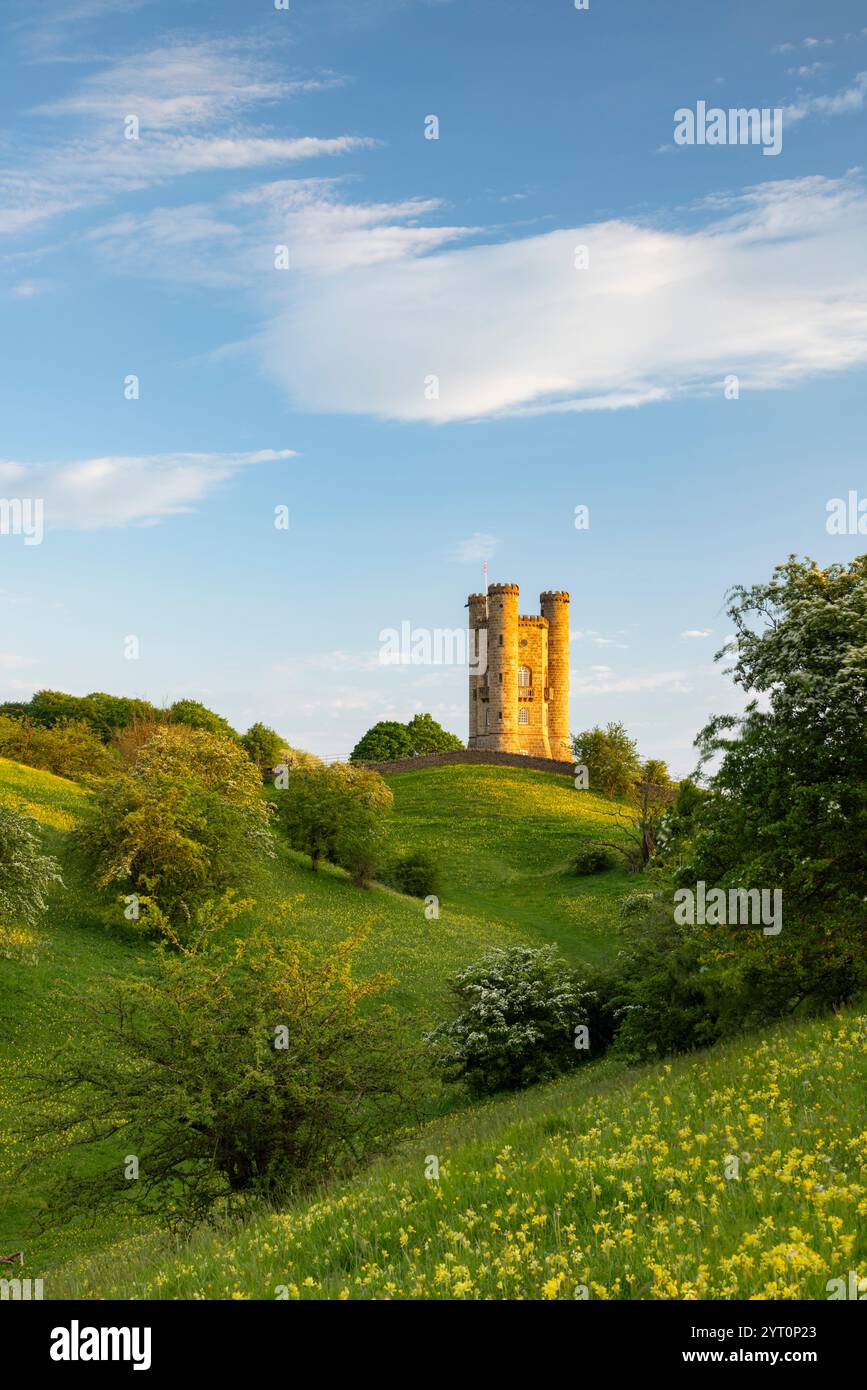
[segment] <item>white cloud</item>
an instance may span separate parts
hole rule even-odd
[[[331,73],[288,78],[249,44],[226,40],[203,40],[142,51],[101,67],[51,102],[35,108],[36,121],[28,142],[8,151],[0,168],[0,231],[15,234],[69,211],[191,174],[254,168],[346,153],[375,143],[351,134],[287,137],[243,126],[243,117],[253,106],[282,112],[287,102],[302,95],[329,89],[344,80]],[[131,115],[139,120],[138,138],[125,138],[125,122]],[[39,117],[51,118],[40,133]]]
[[[474,228],[421,225],[421,217],[438,212],[440,201],[415,199],[392,204],[341,203],[337,181],[319,178],[274,181],[215,202],[153,208],[149,213],[125,213],[93,229],[86,239],[103,254],[110,269],[201,284],[259,286],[263,301],[274,299],[274,246],[288,247],[292,274],[310,272],[321,275],[424,255],[450,241],[473,234]]]
[[[851,114],[863,110],[867,99],[867,71],[858,74],[850,86],[830,96],[805,96],[788,105],[783,108],[783,129],[812,115],[831,116]]]
[[[586,640],[597,646],[611,646],[624,650],[628,649],[628,644],[619,641],[614,637],[607,637],[595,630],[587,629],[573,629],[570,634],[570,642],[577,642]]]
[[[807,63],[787,69],[787,75],[804,78],[814,76],[827,69],[827,65],[820,62]]]
[[[253,104],[274,104],[308,92],[326,90],[343,80],[330,73],[314,77],[284,78],[252,48],[237,42],[218,39],[172,44],[129,55],[84,78],[70,93],[35,108],[39,114],[84,116],[120,126],[127,115],[136,114],[143,130],[183,128],[207,125],[233,117]]]
[[[25,657],[14,653],[4,652],[0,652],[0,671],[6,672],[18,670],[34,664],[34,659]]]
[[[657,690],[669,691],[673,693],[688,694],[692,689],[687,672],[668,671],[623,677],[614,677],[609,668],[590,667],[590,674],[573,672],[570,686],[572,694],[579,696],[597,694],[625,694]]]
[[[689,629],[680,633],[682,639],[695,639],[706,638],[712,634],[712,629]]]
[[[724,376],[737,373],[742,389],[770,389],[867,361],[867,195],[855,176],[847,180],[805,179],[764,183],[735,198],[714,198],[704,208],[709,221],[699,230],[664,230],[619,220],[532,236],[512,242],[477,245],[305,277],[286,277],[275,286],[284,303],[257,340],[263,367],[298,408],[437,422],[527,412],[623,408],[691,391],[722,391]],[[574,246],[590,246],[590,269],[574,270]],[[428,400],[424,385],[431,374],[439,377],[439,399]],[[291,350],[303,340],[304,354]]]
[[[483,561],[493,558],[499,543],[497,537],[486,533],[474,532],[471,536],[461,542],[456,546],[453,557],[457,561],[467,563]]]
[[[0,459],[0,481],[14,485],[17,495],[43,499],[46,528],[54,526],[83,529],[154,523],[165,517],[187,512],[245,467],[297,457],[293,451],[287,449],[232,453],[182,453],[138,456],[110,456],[63,463],[24,464]]]

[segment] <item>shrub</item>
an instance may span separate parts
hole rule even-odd
[[[389,868],[388,882],[402,893],[421,898],[439,894],[439,869],[433,857],[425,850],[411,850],[395,860]]]
[[[120,981],[103,998],[81,1000],[83,1026],[57,1072],[41,1077],[35,1086],[36,1131],[48,1135],[48,1157],[93,1145],[88,1171],[55,1180],[48,1220],[67,1219],[100,1206],[133,1202],[158,1213],[164,1224],[190,1226],[214,1209],[254,1201],[274,1202],[367,1158],[412,1111],[414,1059],[392,1013],[376,1000],[389,982],[384,976],[357,982],[351,970],[361,938],[351,938],[327,953],[315,953],[293,940],[286,929],[259,927],[239,940],[229,931],[240,904],[217,907],[191,947],[178,953],[157,947],[154,972]],[[123,1174],[127,1154],[138,1156],[140,1180],[132,1185]]]
[[[241,744],[251,759],[259,768],[261,772],[268,771],[284,761],[287,750],[286,741],[272,729],[261,723],[254,723],[240,739]]]
[[[618,915],[621,920],[629,920],[636,917],[643,917],[654,904],[654,893],[645,891],[638,891],[625,895],[618,904]]]
[[[48,894],[52,886],[61,881],[59,867],[54,859],[42,850],[38,822],[0,803],[0,920],[30,926],[34,925],[46,908]]]
[[[612,1051],[631,1062],[642,1062],[712,1044],[726,1032],[721,1013],[719,972],[706,970],[705,944],[698,929],[675,925],[670,902],[653,902],[653,895],[638,893],[623,900],[631,904],[621,925],[622,941],[616,963],[604,979],[592,980],[595,992],[612,1017],[615,1034]],[[650,896],[651,904],[639,901]]]
[[[640,775],[641,769],[635,741],[630,739],[623,724],[611,722],[604,730],[598,726],[574,736],[572,742],[574,756],[578,764],[588,767],[589,789],[613,797],[626,796]]]
[[[435,1062],[448,1080],[464,1079],[476,1094],[526,1087],[570,1068],[588,1054],[576,1049],[575,1029],[586,1024],[592,997],[552,948],[515,947],[507,950],[494,949],[450,980],[451,990],[464,1009],[453,1020],[439,1024],[425,1039],[432,1049]]]
[[[382,853],[386,820],[393,803],[392,793],[376,772],[342,763],[316,768],[291,770],[277,800],[278,813],[293,848],[309,855],[314,872],[323,858],[347,869],[358,886],[362,886],[374,875]]]
[[[616,862],[614,854],[605,846],[592,841],[580,843],[575,853],[573,862],[576,874],[583,876],[596,874],[612,868]]]
[[[38,823],[0,803],[0,954],[24,958],[33,944],[34,938],[26,929],[34,926],[45,910],[51,888],[62,881],[56,860],[43,852]]]
[[[147,701],[114,696],[99,692],[80,697],[58,691],[42,690],[35,693],[29,702],[0,705],[0,714],[27,718],[32,724],[45,728],[51,728],[58,724],[70,721],[86,723],[102,742],[109,742],[114,734],[136,720],[158,718],[161,712]]]
[[[246,886],[263,857],[273,857],[273,840],[267,829],[269,813],[258,773],[238,744],[209,732],[171,728],[161,730],[141,749],[131,772],[109,780],[100,787],[86,822],[74,835],[74,842],[104,889],[114,885],[143,898],[152,898],[183,939],[202,903],[229,888]]]
[[[101,777],[109,774],[116,765],[116,760],[88,723],[81,720],[60,720],[52,726],[42,726],[29,720],[0,715],[0,755],[27,765],[75,780],[84,781],[91,777]]]

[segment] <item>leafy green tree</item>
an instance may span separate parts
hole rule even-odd
[[[465,1080],[473,1092],[480,1094],[507,1089],[519,1089],[567,1070],[587,1056],[589,1051],[576,1047],[576,1029],[586,1027],[592,998],[575,975],[557,955],[553,947],[494,949],[450,979],[451,990],[462,1010],[454,1019],[439,1024],[425,1039],[437,1065],[448,1080]]]
[[[622,723],[610,722],[605,729],[598,726],[573,736],[572,743],[576,763],[587,768],[589,789],[611,797],[624,797],[629,793],[640,776],[641,766],[635,741],[631,739]]]
[[[273,838],[268,829],[269,811],[258,772],[238,744],[212,732],[174,728],[160,729],[141,750],[131,772],[107,780],[95,795],[89,816],[73,837],[80,852],[95,873],[99,886],[153,900],[182,939],[190,930],[200,906],[227,889],[246,886],[255,874],[261,859],[274,856]]]
[[[314,872],[323,858],[347,869],[360,887],[374,875],[383,851],[387,817],[393,804],[393,795],[381,777],[374,771],[345,764],[334,764],[311,769],[295,769],[288,774],[286,787],[280,790],[277,803],[278,813],[292,847],[310,856]]]
[[[375,762],[390,761],[413,756],[414,750],[406,725],[396,721],[380,721],[369,729],[362,737],[350,753],[350,762]]]
[[[707,779],[710,792],[701,809],[696,840],[697,868],[709,879],[746,868],[754,879],[784,884],[789,894],[804,904],[833,906],[863,915],[867,877],[867,733],[863,711],[867,708],[867,555],[826,569],[794,557],[776,569],[770,582],[733,589],[728,614],[735,628],[735,643],[716,655],[731,658],[733,680],[753,697],[743,715],[712,718],[697,738],[703,768],[719,763]]]
[[[428,713],[422,713],[413,717],[406,726],[414,755],[420,755],[445,751],[454,751],[463,749],[464,745],[459,737],[447,731]]]
[[[193,729],[202,730],[238,741],[239,735],[226,720],[196,700],[182,699],[170,705],[169,716],[174,723],[188,726]]]
[[[383,976],[357,981],[351,971],[361,938],[353,937],[327,952],[314,952],[293,939],[285,924],[257,927],[240,938],[229,928],[245,903],[222,903],[203,915],[196,938],[179,952],[157,947],[153,971],[117,982],[103,997],[81,999],[82,1026],[49,1074],[36,1081],[27,1138],[45,1155],[55,1182],[47,1218],[53,1224],[105,1206],[156,1212],[162,1224],[189,1228],[214,1209],[275,1202],[367,1159],[414,1109],[418,1069],[394,1015],[377,998],[391,982]],[[92,1151],[85,1173],[56,1160],[83,1146]],[[131,1184],[125,1176],[126,1154],[139,1158],[139,1182]]]
[[[96,692],[80,697],[58,691],[42,690],[35,693],[29,702],[0,706],[0,713],[28,720],[32,725],[47,728],[72,722],[87,724],[103,742],[109,742],[115,733],[125,728],[137,719],[156,719],[161,713],[150,702]]]
[[[428,712],[415,715],[406,725],[396,721],[381,721],[368,730],[350,754],[350,762],[375,761],[386,761],[444,751],[460,750],[464,747],[460,739],[446,730]]]
[[[282,762],[287,751],[287,742],[275,731],[262,723],[258,722],[253,724],[241,738],[240,742],[253,762],[264,772],[273,768]]]

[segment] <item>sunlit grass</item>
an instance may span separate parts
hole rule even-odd
[[[185,1247],[145,1240],[70,1266],[54,1278],[56,1296],[212,1299],[761,1299],[827,1298],[827,1280],[867,1273],[867,1133],[864,1129],[863,1090],[867,1072],[867,1019],[849,1011],[837,1018],[779,1027],[768,1035],[634,1072],[605,1062],[545,1088],[467,1111],[407,1139],[393,1158],[318,1197],[222,1231],[200,1231]],[[435,1156],[440,1177],[425,1177]]]

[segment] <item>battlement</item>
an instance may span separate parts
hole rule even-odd
[[[570,756],[568,721],[569,677],[569,594],[565,591],[547,591],[540,596],[540,614],[518,614],[519,585],[511,583],[491,583],[486,594],[469,595],[470,627],[487,629],[487,669],[484,677],[469,673],[469,750],[559,759]]]

